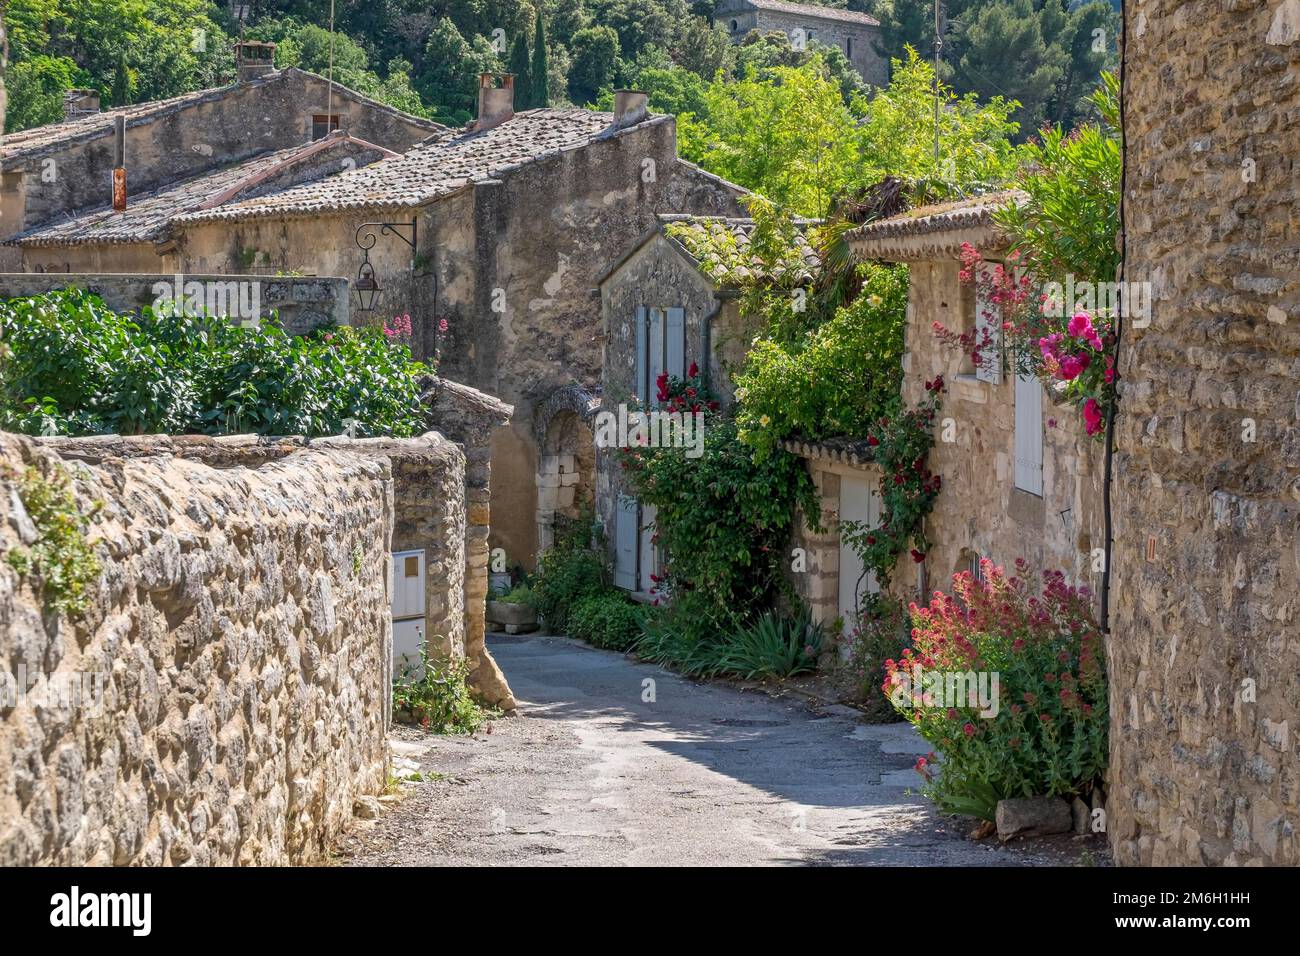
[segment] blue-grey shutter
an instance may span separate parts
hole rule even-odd
[[[619,496],[615,518],[615,583],[617,587],[632,591],[636,591],[637,577],[638,522],[637,518],[638,510],[636,499],[629,496]]]
[[[657,381],[664,368],[664,314],[662,309],[652,308],[649,312],[648,347],[649,359],[648,376],[649,380],[647,393],[652,407],[657,406]]]
[[[978,380],[997,385],[1002,383],[1002,333],[999,307],[985,294],[982,285],[977,287],[975,308],[977,343],[983,344],[987,332],[991,344],[981,352],[981,364],[976,369],[976,376]],[[981,271],[987,276],[992,270],[986,266]]]
[[[685,332],[684,309],[680,308],[668,308],[666,312],[666,369],[670,375],[679,378],[685,378]]]
[[[652,396],[647,384],[647,375],[648,363],[646,306],[639,306],[636,311],[635,328],[635,376],[633,392],[641,402],[647,404]]]
[[[1043,387],[1035,376],[1017,374],[1015,378],[1014,401],[1014,487],[1039,496],[1043,495],[1043,407],[1042,403]]]

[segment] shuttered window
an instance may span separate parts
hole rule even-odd
[[[1042,396],[1044,390],[1036,377],[1017,374],[1015,379],[1014,438],[1014,484],[1016,488],[1041,497],[1043,490],[1042,471],[1043,465],[1043,444],[1044,432]]]
[[[615,518],[615,583],[617,587],[632,591],[636,590],[637,585],[638,515],[638,504],[635,498],[628,496],[619,496]]]

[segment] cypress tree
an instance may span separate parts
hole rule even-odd
[[[537,12],[532,64],[529,73],[532,91],[530,99],[530,106],[537,108],[549,106],[548,65],[544,28],[540,8]]]
[[[516,35],[510,52],[507,69],[515,76],[515,109],[520,110],[533,108],[533,91],[530,81],[529,52],[526,37],[521,33]]]

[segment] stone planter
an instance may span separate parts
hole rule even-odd
[[[538,628],[537,610],[526,604],[512,603],[500,601],[487,601],[486,620],[492,625],[508,634],[519,634],[534,631]]]

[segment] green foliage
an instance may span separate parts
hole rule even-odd
[[[1102,122],[1088,124],[1068,133],[1057,127],[1042,130],[1040,138],[1027,145],[1024,170],[1017,180],[1017,187],[1028,195],[1027,202],[994,210],[994,220],[1005,229],[1022,264],[1040,282],[1064,282],[1066,274],[1073,274],[1078,282],[1114,282],[1120,258],[1115,242],[1119,227],[1120,186],[1122,170],[1122,140],[1119,119],[1119,88],[1117,75],[1106,72],[1092,98]]]
[[[580,599],[570,613],[568,634],[599,648],[621,651],[626,651],[636,642],[641,632],[641,623],[645,615],[644,608],[631,602],[616,590],[605,590]]]
[[[692,595],[689,627],[703,633],[738,630],[788,588],[782,564],[797,502],[815,524],[819,511],[811,481],[799,458],[780,451],[757,461],[751,449],[740,441],[735,421],[724,414],[704,410],[703,454],[690,458],[682,447],[634,447],[619,453],[630,484],[639,500],[656,508],[655,538],[668,554],[662,589],[671,595],[677,613],[687,594]],[[690,402],[703,409],[711,399],[697,375],[676,382],[660,381],[661,402],[690,392]]]
[[[777,66],[765,75],[746,74],[732,82],[717,78],[706,88],[704,115],[680,119],[682,155],[724,177],[759,192],[786,209],[799,215],[818,216],[825,214],[832,197],[845,189],[858,162],[856,118],[846,107],[822,57],[816,55],[801,67]]]
[[[427,644],[421,644],[419,663],[407,663],[398,677],[394,678],[392,696],[394,713],[398,719],[409,719],[430,732],[441,734],[472,734],[496,712],[481,707],[474,701],[467,686],[468,664],[464,657],[454,656],[443,663],[428,656]]]
[[[6,557],[8,563],[21,577],[31,577],[39,584],[45,601],[49,606],[66,615],[80,615],[88,607],[91,596],[89,589],[99,577],[101,566],[92,544],[87,537],[91,516],[82,513],[78,506],[69,475],[61,466],[53,466],[46,475],[35,467],[29,467],[17,472],[4,465],[3,474],[7,482],[12,482],[23,505],[36,529],[37,537],[29,546],[12,548]]]
[[[517,33],[512,44],[507,64],[507,70],[514,75],[515,89],[515,110],[523,110],[532,108],[533,87],[530,75],[531,64],[527,38],[523,33]]]
[[[864,595],[857,617],[846,637],[849,649],[849,665],[856,684],[859,705],[873,722],[891,722],[900,719],[883,688],[886,661],[901,659],[904,650],[911,646],[910,634],[911,624],[906,607],[899,601],[885,594]]]
[[[1002,187],[1016,174],[1017,156],[1011,141],[1020,127],[1012,118],[1014,104],[996,95],[982,103],[974,94],[958,95],[949,85],[939,83],[941,105],[939,126],[940,158],[936,167],[934,152],[934,68],[909,47],[892,62],[891,82],[872,99],[859,132],[861,162],[852,173],[850,187],[870,186],[891,175],[913,182],[926,181],[934,194],[968,195]]]
[[[862,560],[866,569],[874,574],[882,591],[887,590],[897,559],[908,548],[914,563],[923,561],[929,546],[924,531],[924,520],[932,509],[941,487],[941,477],[932,473],[928,466],[928,454],[933,445],[933,428],[944,386],[941,376],[926,384],[926,398],[918,407],[909,409],[896,408],[879,420],[867,439],[881,473],[881,511],[879,524],[873,527],[862,522],[846,521],[841,523],[841,539],[852,547]]]
[[[453,21],[445,16],[437,20],[428,35],[422,55],[424,70],[416,79],[416,87],[426,100],[437,105],[441,114],[463,122],[476,114],[478,79],[480,73],[500,71],[501,65],[488,40],[483,35],[474,35],[471,41],[463,36]]]
[[[76,86],[81,72],[71,58],[38,55],[14,64],[8,69],[5,79],[8,100],[5,129],[11,133],[32,127],[62,121],[64,92]]]
[[[841,435],[864,436],[896,401],[900,383],[908,283],[906,266],[869,264],[859,268],[863,278],[862,290],[853,301],[837,309],[829,320],[799,335],[788,335],[788,295],[776,295],[775,316],[769,315],[766,332],[750,348],[744,369],[736,378],[741,438],[761,455],[769,454],[781,439],[795,433],[815,439]]]
[[[545,29],[542,17],[539,13],[535,19],[535,32],[529,76],[530,80],[530,91],[527,104],[535,109],[550,106],[551,72]]]
[[[609,575],[603,555],[592,548],[593,526],[590,515],[584,515],[573,522],[572,526],[557,536],[554,545],[540,556],[536,573],[531,580],[532,602],[548,632],[567,633],[570,628],[570,617],[577,606],[584,598],[607,591],[610,586]]]
[[[642,624],[642,635],[634,648],[639,658],[673,668],[689,677],[706,678],[723,676],[744,679],[784,678],[815,670],[823,641],[821,626],[811,626],[806,610],[789,619],[769,612],[764,613],[751,624],[730,632],[704,632],[689,625],[690,614],[699,602],[690,598],[661,615],[648,617]]]
[[[274,320],[263,320],[258,328],[243,327],[220,317],[159,314],[147,308],[139,315],[121,315],[107,308],[99,298],[79,290],[69,290],[0,302],[0,334],[11,352],[0,388],[0,427],[33,435],[52,431],[63,434],[233,433],[321,436],[341,433],[352,419],[355,435],[412,435],[424,426],[419,381],[426,367],[411,361],[409,349],[390,341],[380,329],[327,329],[302,337],[287,334]]]
[[[595,99],[601,90],[609,86],[614,80],[619,59],[619,37],[612,27],[603,25],[584,28],[573,37],[572,48],[572,61],[569,74],[569,92],[575,102],[587,102]]]
[[[532,604],[534,599],[533,592],[530,586],[526,584],[519,584],[508,590],[491,596],[491,600],[513,604]]]

